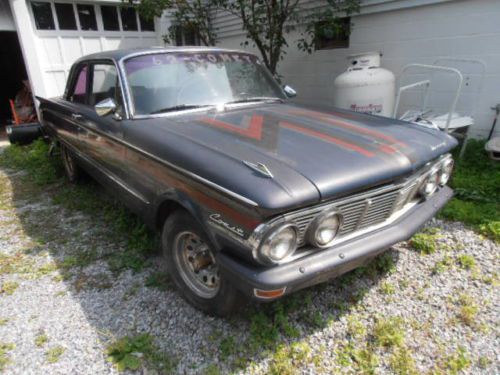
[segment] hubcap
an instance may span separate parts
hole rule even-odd
[[[220,277],[218,267],[213,254],[209,247],[199,236],[194,233],[189,231],[178,233],[174,241],[174,260],[182,278],[189,288],[197,295],[203,298],[212,298],[218,293],[220,286]]]

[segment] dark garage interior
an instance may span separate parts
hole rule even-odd
[[[23,80],[27,80],[27,76],[23,58],[18,38],[17,33],[12,31],[0,31],[0,44],[2,47],[0,50],[0,130],[12,122],[12,115],[9,103],[9,99],[14,100],[18,91],[22,89],[23,85]]]

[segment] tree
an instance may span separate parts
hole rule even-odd
[[[152,20],[155,17],[161,17],[163,11],[167,9],[171,11],[171,16],[173,20],[172,26],[170,26],[168,35],[164,36],[166,43],[176,39],[176,34],[179,29],[190,32],[195,33],[203,44],[207,46],[214,46],[217,41],[216,31],[213,27],[212,22],[213,17],[215,17],[217,9],[215,0],[143,0],[137,5],[137,9],[142,16]]]
[[[324,0],[324,6],[309,9],[303,0],[154,0],[143,0],[138,7],[139,11],[145,16],[159,16],[166,8],[173,8],[174,24],[189,30],[197,30],[199,37],[205,45],[216,45],[217,35],[212,22],[218,10],[227,11],[241,20],[243,29],[246,33],[246,41],[242,44],[247,45],[251,42],[259,51],[265,64],[272,74],[277,74],[278,63],[283,59],[286,53],[286,49],[289,45],[288,39],[291,32],[301,28],[300,39],[296,41],[298,48],[309,53],[313,52],[316,39],[320,34],[330,35],[341,32],[345,24],[340,21],[342,17],[359,11],[361,0]]]

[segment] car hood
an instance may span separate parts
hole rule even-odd
[[[274,209],[294,206],[337,197],[389,182],[410,174],[431,160],[452,149],[457,144],[454,139],[441,131],[392,119],[340,110],[318,110],[287,104],[271,104],[255,106],[247,106],[222,112],[210,112],[153,119],[151,125],[156,128],[170,133],[170,141],[175,143],[170,147],[181,148],[183,153],[190,151],[186,167],[220,185],[252,200],[264,208]],[[251,163],[265,165],[272,177],[250,167]]]

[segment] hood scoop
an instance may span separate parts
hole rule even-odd
[[[253,170],[257,172],[263,176],[267,178],[272,178],[274,177],[270,170],[269,169],[265,164],[259,162],[255,163],[247,161],[243,161],[244,164]]]

